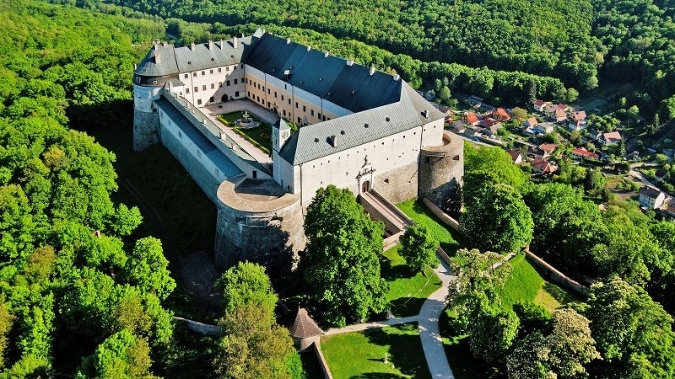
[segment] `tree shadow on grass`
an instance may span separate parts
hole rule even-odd
[[[560,287],[556,285],[549,282],[545,281],[543,287],[543,289],[547,292],[557,301],[561,304],[566,304],[572,302],[578,302],[583,300],[574,294],[566,291]]]
[[[409,377],[391,373],[364,373],[364,374],[353,376],[349,379],[406,379]]]
[[[408,265],[402,264],[396,265],[392,265],[392,261],[384,255],[379,255],[380,262],[381,270],[380,270],[382,278],[388,281],[392,281],[397,279],[406,278],[410,278],[414,277],[416,273],[411,270]]]
[[[390,307],[395,316],[400,317],[414,316],[419,314],[421,308],[426,298],[410,297],[404,297],[406,298],[401,298],[391,301]]]
[[[372,329],[364,332],[371,343],[382,346],[389,346],[388,361],[392,363],[402,374],[411,376],[417,378],[430,378],[427,364],[424,355],[416,323],[398,325],[392,328],[378,329]],[[369,376],[359,376],[359,378],[368,378],[401,377],[394,374],[384,374],[368,373]]]

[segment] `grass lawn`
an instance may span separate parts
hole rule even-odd
[[[322,338],[321,348],[333,376],[337,379],[360,378],[431,378],[424,356],[418,331],[417,324],[404,324],[404,325],[331,336]],[[389,363],[383,362],[386,354]]]
[[[413,199],[397,204],[398,208],[414,221],[419,224],[426,226],[434,237],[438,240],[441,246],[446,252],[450,256],[454,255],[456,251],[462,244],[462,239],[459,233],[447,227],[432,213],[425,207],[423,203],[416,201],[416,199]]]
[[[556,285],[546,281],[542,278],[536,270],[525,258],[525,254],[519,254],[510,261],[513,268],[511,275],[500,293],[503,307],[508,308],[519,302],[531,301],[544,307],[551,312],[562,305],[579,299]]]
[[[261,123],[258,127],[247,129],[243,129],[235,127],[234,130],[238,133],[246,137],[251,141],[263,148],[262,150],[269,154],[272,150],[271,130],[271,126],[265,123]]]
[[[381,260],[381,271],[382,277],[389,283],[390,288],[387,294],[387,298],[391,303],[391,311],[396,316],[401,317],[417,315],[423,303],[429,295],[438,289],[442,284],[431,268],[426,268],[424,274],[419,272],[411,272],[404,259],[398,253],[398,245],[383,253]]]

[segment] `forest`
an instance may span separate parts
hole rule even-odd
[[[167,374],[179,363],[181,346],[175,345],[173,315],[166,301],[177,285],[170,275],[160,240],[136,232],[143,219],[139,210],[116,201],[115,155],[98,144],[86,131],[115,126],[130,109],[132,68],[147,51],[154,39],[165,39],[167,31],[183,43],[252,32],[257,26],[361,63],[398,73],[419,89],[441,79],[454,91],[479,95],[496,102],[521,103],[538,96],[562,99],[571,87],[585,92],[605,83],[628,81],[635,89],[628,100],[646,114],[657,111],[662,121],[675,120],[675,27],[672,21],[675,5],[670,1],[550,0],[533,4],[522,0],[373,2],[364,0],[322,2],[314,0],[273,2],[118,0],[28,0],[0,3],[0,181],[0,370],[8,377],[150,377]],[[516,199],[528,208],[535,234],[528,236],[533,250],[580,279],[601,280],[608,283],[605,292],[598,286],[588,309],[579,311],[611,329],[613,321],[603,316],[603,304],[622,294],[634,303],[614,317],[626,316],[626,322],[653,321],[643,332],[633,329],[618,342],[607,332],[598,349],[606,360],[594,362],[589,371],[620,373],[631,367],[639,378],[640,363],[659,362],[658,368],[672,377],[672,315],[675,309],[671,294],[675,285],[673,224],[644,215],[632,205],[612,200],[604,213],[588,198],[598,195],[592,171],[585,176],[563,171],[558,183],[533,185],[505,166],[501,177],[492,176],[479,163],[467,168],[466,188],[486,197],[480,186],[507,184],[503,199]],[[267,338],[282,338],[279,327],[269,325]],[[222,322],[227,326],[238,322],[236,308]],[[279,357],[279,366],[298,364],[287,355]],[[484,159],[500,164],[505,158],[483,153]],[[260,317],[273,324],[268,306]],[[525,343],[515,349],[524,356],[529,355]],[[265,286],[267,304],[276,296]],[[255,275],[263,277],[258,268],[243,267]],[[630,351],[631,337],[642,344]],[[554,197],[560,201],[555,207],[548,201]],[[624,282],[612,282],[618,274]]]

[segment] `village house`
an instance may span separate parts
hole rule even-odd
[[[533,104],[534,110],[540,112],[544,112],[546,106],[551,105],[551,102],[546,102],[542,100],[536,99]]]
[[[542,158],[536,158],[532,163],[532,167],[534,171],[543,175],[549,175],[553,173],[558,170],[558,166],[554,162],[550,162]]]
[[[569,121],[568,125],[568,129],[571,131],[584,129],[586,126],[586,111],[576,111],[574,112],[569,112],[567,116],[568,121]]]
[[[470,112],[468,112],[464,115],[463,120],[464,122],[469,125],[477,125],[479,121],[479,119],[476,113]]]
[[[653,209],[660,208],[664,203],[666,199],[665,193],[656,188],[649,186],[645,186],[638,192],[638,202],[644,207],[649,209]]]
[[[511,150],[507,150],[507,152],[511,157],[513,163],[518,165],[522,163],[523,161],[523,155],[520,150],[512,149]]]
[[[615,131],[611,132],[603,133],[599,140],[599,142],[603,143],[606,146],[613,145],[619,143],[622,139],[622,137],[618,131]]]
[[[575,148],[571,153],[572,157],[578,159],[582,160],[585,159],[589,159],[598,160],[599,156],[595,153],[589,151],[583,147],[578,147],[580,148]]]
[[[503,108],[497,108],[492,112],[491,117],[497,120],[502,121],[507,121],[511,119],[511,118],[507,111]]]

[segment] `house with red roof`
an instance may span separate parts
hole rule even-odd
[[[532,163],[532,167],[534,171],[540,173],[544,175],[549,175],[558,170],[558,166],[553,162],[546,161],[542,158],[536,158]]]
[[[512,150],[508,150],[507,152],[511,157],[513,163],[519,165],[517,164],[521,164],[523,161],[523,155],[519,150],[513,149]]]
[[[595,153],[587,150],[583,147],[578,147],[580,148],[575,148],[571,153],[572,157],[578,159],[591,159],[598,160],[599,156]]]
[[[547,143],[539,145],[539,149],[540,149],[545,152],[546,156],[550,155],[557,149],[557,145],[556,144]]]
[[[533,106],[535,111],[542,112],[544,111],[546,106],[551,104],[551,102],[546,102],[542,100],[538,99],[534,101]]]
[[[607,145],[611,145],[619,143],[622,139],[622,137],[618,131],[612,131],[614,132],[603,133],[599,140],[602,143],[607,146]]]
[[[492,117],[500,121],[507,121],[511,119],[511,117],[507,111],[503,108],[498,108],[492,112]]]
[[[469,112],[464,115],[463,119],[466,124],[472,125],[476,125],[479,121],[479,119],[477,115],[476,114],[472,112]]]

